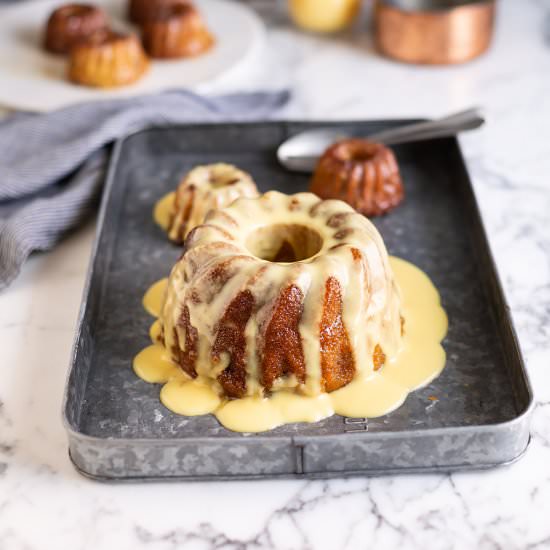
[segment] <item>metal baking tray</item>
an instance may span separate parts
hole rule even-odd
[[[250,172],[263,190],[276,189],[289,193],[307,189],[308,177],[284,171],[276,161],[275,149],[287,136],[322,123],[270,122],[246,124],[199,125],[151,129],[130,136],[115,145],[101,207],[98,231],[82,305],[64,401],[64,416],[72,461],[81,473],[102,480],[278,478],[324,477],[483,468],[511,462],[521,455],[528,445],[532,395],[516,337],[488,245],[471,185],[455,138],[395,146],[406,190],[406,201],[390,215],[375,220],[391,253],[411,261],[428,273],[440,291],[451,324],[443,344],[447,354],[447,368],[428,386],[409,395],[403,406],[386,416],[366,420],[335,416],[313,424],[291,424],[260,434],[239,434],[223,429],[212,415],[191,418],[175,415],[159,403],[159,386],[146,383],[136,377],[131,368],[133,356],[149,343],[147,331],[153,319],[141,307],[141,298],[150,284],[165,275],[181,253],[152,221],[154,201],[175,187],[181,176],[194,165],[219,161],[231,162]],[[324,122],[358,135],[382,129],[404,121]]]

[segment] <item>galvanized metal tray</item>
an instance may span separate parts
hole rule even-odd
[[[141,297],[151,283],[166,275],[180,252],[152,222],[152,207],[158,198],[174,188],[181,175],[196,164],[227,160],[250,172],[263,190],[276,189],[289,193],[307,189],[308,177],[286,172],[276,162],[275,147],[289,135],[318,124],[275,122],[271,123],[207,125],[153,129],[137,133],[116,144],[102,202],[98,232],[82,306],[65,396],[64,415],[72,461],[83,474],[99,479],[133,480],[156,479],[217,479],[283,477],[324,477],[491,467],[515,460],[528,446],[532,395],[506,302],[493,263],[470,182],[456,140],[448,139],[395,147],[406,188],[406,202],[389,216],[375,220],[391,253],[412,261],[428,273],[439,289],[451,323],[444,341],[448,363],[440,377],[427,387],[410,395],[403,406],[384,417],[366,420],[335,416],[314,424],[287,425],[265,433],[248,435],[226,431],[212,415],[190,418],[173,414],[159,402],[159,387],[137,379],[131,368],[133,356],[148,343],[148,329],[152,319],[141,307]],[[350,132],[368,133],[400,122],[332,122]]]

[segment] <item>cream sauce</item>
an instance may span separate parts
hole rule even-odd
[[[412,264],[399,258],[391,257],[390,263],[401,293],[401,306],[405,321],[403,341],[400,351],[377,372],[361,374],[346,386],[329,394],[324,393],[313,397],[285,391],[274,392],[269,398],[249,397],[225,401],[208,385],[199,379],[191,380],[178,366],[171,362],[169,354],[161,345],[155,343],[139,353],[134,360],[134,370],[139,377],[148,382],[164,384],[160,396],[162,403],[173,412],[189,416],[211,413],[228,429],[240,432],[259,432],[269,430],[284,424],[296,422],[315,422],[335,414],[348,417],[371,418],[387,414],[401,405],[411,391],[427,384],[440,374],[445,364],[445,353],[440,343],[447,331],[447,317],[441,305],[438,292],[426,274]],[[159,315],[167,279],[154,284],[146,294],[143,303],[148,312]],[[152,341],[157,342],[159,327],[155,328],[156,321],[151,330]]]
[[[173,217],[175,208],[174,205],[176,195],[175,191],[168,193],[161,198],[155,205],[153,213],[154,220],[163,230],[168,231]]]
[[[142,303],[145,310],[155,317],[159,317],[161,311],[165,293],[167,287],[168,279],[164,278],[153,284],[145,293]]]
[[[160,342],[161,330],[161,325],[159,320],[157,319],[151,326],[149,331],[149,335],[153,344],[157,344]]]

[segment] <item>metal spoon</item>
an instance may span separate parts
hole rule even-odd
[[[391,145],[406,142],[416,141],[453,136],[459,132],[479,128],[485,121],[476,107],[441,118],[392,128],[368,135],[365,139]],[[280,163],[289,170],[294,171],[312,173],[320,156],[332,143],[350,136],[345,135],[343,131],[336,128],[320,128],[302,132],[289,138],[278,147],[277,154]]]

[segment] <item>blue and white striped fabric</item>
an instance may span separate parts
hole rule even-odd
[[[198,122],[241,121],[262,120],[278,113],[288,100],[287,92],[261,92],[206,98],[184,91],[170,91],[158,94],[129,99],[113,100],[77,105],[47,114],[16,114],[0,122],[0,212],[11,212],[0,219],[0,290],[6,287],[18,274],[29,254],[35,250],[49,250],[56,244],[66,231],[78,224],[94,205],[103,181],[107,162],[107,153],[104,146],[129,133],[150,126]]]

